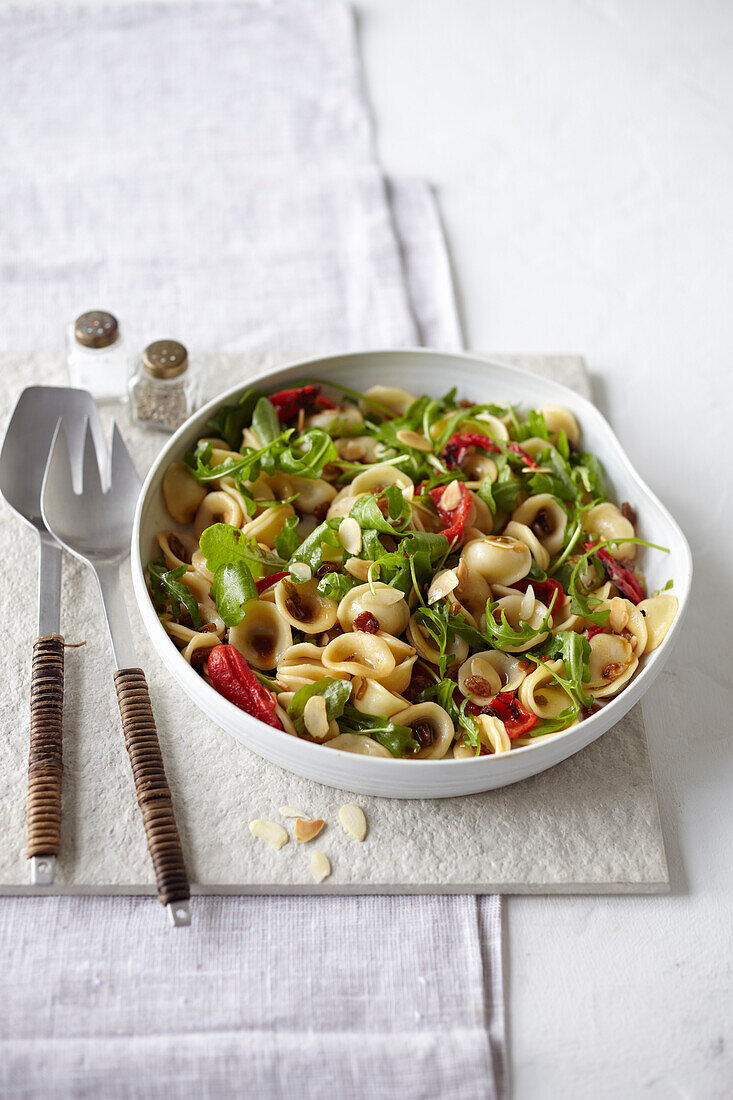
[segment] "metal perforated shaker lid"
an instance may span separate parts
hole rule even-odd
[[[86,347],[93,348],[104,348],[114,343],[119,335],[118,320],[109,312],[98,310],[93,310],[82,314],[76,319],[74,332],[77,342]]]
[[[158,340],[148,345],[143,352],[142,360],[145,371],[153,377],[163,379],[173,378],[185,372],[188,364],[187,350],[180,342],[173,340]]]

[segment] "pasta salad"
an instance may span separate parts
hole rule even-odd
[[[380,757],[422,760],[504,753],[566,730],[592,714],[630,683],[644,655],[661,644],[678,610],[671,580],[664,590],[649,595],[636,556],[647,543],[637,537],[634,508],[610,501],[599,461],[582,448],[580,425],[567,407],[546,406],[523,413],[509,404],[461,401],[453,389],[442,397],[416,396],[395,387],[374,386],[361,394],[336,385],[314,383],[268,395],[253,389],[213,414],[195,448],[166,469],[161,489],[175,528],[158,534],[160,556],[148,564],[148,588],[162,624],[186,661],[216,690],[247,713],[277,730],[333,748]]]

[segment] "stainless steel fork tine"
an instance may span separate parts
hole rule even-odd
[[[138,495],[142,482],[136,470],[128,449],[115,421],[113,425],[110,466],[110,486],[116,491]]]
[[[67,435],[62,418],[59,418],[48,455],[46,477],[49,491],[57,497],[66,497],[74,491],[71,459]]]
[[[102,479],[100,471],[100,457],[105,460],[105,455],[99,457],[88,417],[84,422],[82,473],[82,491],[91,498],[99,496],[102,492]]]

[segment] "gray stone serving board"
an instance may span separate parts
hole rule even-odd
[[[255,756],[200,713],[166,673],[141,624],[126,570],[126,590],[140,661],[148,676],[163,751],[194,892],[207,893],[585,893],[662,892],[670,887],[643,721],[639,706],[596,743],[546,773],[500,791],[448,800],[400,801],[349,795],[294,776]],[[115,701],[112,661],[93,578],[79,562],[64,558],[62,624],[67,642],[87,642],[82,648],[66,650],[62,851],[52,892],[80,894],[155,893],[153,879]],[[0,503],[5,640],[0,657],[0,798],[3,809],[0,854],[0,894],[28,894],[24,828],[30,650],[35,624],[36,550],[33,534]],[[334,873],[322,886],[315,886],[307,869],[312,847],[291,842],[278,852],[251,837],[247,823],[259,816],[278,820],[278,808],[287,803],[328,822],[317,843],[330,857]],[[62,359],[57,353],[2,354],[1,432],[22,387],[32,384],[67,384]],[[210,395],[282,360],[284,356],[219,354],[202,358]],[[587,392],[590,384],[581,358],[567,356],[501,357]],[[115,412],[141,473],[146,472],[164,438],[132,426],[125,408]],[[354,800],[365,809],[370,828],[363,845],[346,835],[336,819],[340,804]]]

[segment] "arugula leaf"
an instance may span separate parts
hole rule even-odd
[[[274,543],[274,548],[281,559],[288,562],[300,545],[301,541],[297,531],[299,520],[298,516],[294,515],[287,518],[279,533],[275,536]]]
[[[330,520],[326,520],[311,533],[291,556],[290,563],[299,562],[304,562],[310,566],[313,574],[319,568],[324,559],[324,548],[329,547],[343,552],[338,536],[338,528],[341,522],[340,517]]]
[[[549,441],[549,433],[544,416],[540,411],[532,409],[529,412],[526,420],[522,423],[515,426],[512,433],[513,438],[518,442],[522,442],[528,439],[537,437]]]
[[[489,508],[493,516],[499,510],[496,504],[493,493],[493,485],[490,476],[486,475],[482,480],[477,491],[478,496]]]
[[[499,468],[497,479],[491,487],[491,492],[496,511],[506,513],[511,512],[515,506],[519,495],[524,487],[522,478],[513,474],[507,459],[503,463],[499,461],[503,456],[493,456],[493,458]]]
[[[514,629],[508,621],[505,611],[501,609],[501,622],[497,623],[493,614],[494,609],[498,606],[489,599],[486,610],[486,633],[491,639],[492,645],[497,649],[503,651],[508,647],[514,648],[525,644],[549,629],[548,624],[552,609],[557,601],[557,593],[555,592],[542,622],[538,628],[533,628],[528,622],[522,621],[518,630]]]
[[[275,469],[274,458],[269,462],[269,456],[284,444],[292,433],[292,428],[288,430],[261,449],[245,448],[239,457],[234,455],[214,466],[209,465],[212,451],[210,443],[201,444],[195,451],[185,453],[184,463],[199,483],[204,484],[229,475],[234,478],[239,488],[246,496],[250,496],[249,491],[243,483],[257,477],[263,465],[270,465],[271,471]]]
[[[250,571],[246,563],[240,560],[236,562],[219,566],[215,573],[211,591],[214,601],[223,620],[228,627],[233,627],[239,624],[244,616],[244,605],[249,601],[259,596]]]
[[[263,396],[259,398],[254,408],[251,426],[263,446],[273,442],[280,435],[282,431],[276,410],[268,397]]]
[[[335,572],[327,572],[319,581],[317,587],[317,592],[324,597],[332,599],[338,602],[350,591],[360,583],[356,578],[346,574]]]
[[[358,556],[365,560],[377,561],[385,554],[385,548],[381,541],[377,531],[370,529],[362,530],[362,549]]]
[[[544,642],[527,655],[533,661],[540,655],[563,660],[565,669],[565,679],[570,688],[575,699],[583,706],[592,706],[593,700],[584,690],[582,685],[590,679],[590,669],[589,665],[591,650],[590,641],[583,635],[573,631],[558,631],[554,634],[550,634]]]
[[[169,600],[173,616],[178,617],[181,613],[181,606],[185,607],[191,619],[194,629],[198,629],[202,622],[197,602],[189,589],[181,582],[181,578],[186,574],[188,567],[184,565],[172,570],[168,570],[165,559],[161,557],[150,562],[148,566],[148,575],[151,594],[155,608],[160,610]]]
[[[378,559],[380,579],[408,595],[413,585],[417,584],[418,596],[421,588],[427,586],[434,575],[437,565],[444,560],[449,550],[449,542],[443,533],[409,532],[400,542],[399,549],[393,553],[383,554]]]
[[[586,492],[591,493],[593,497],[603,501],[607,500],[607,494],[602,467],[596,456],[590,453],[585,452],[572,457],[573,476]]]
[[[580,616],[587,621],[596,625],[604,625],[608,619],[610,612],[609,608],[594,612],[594,608],[599,606],[601,601],[588,589],[582,583],[580,579],[580,573],[588,561],[594,557],[596,547],[581,556],[571,571],[566,591],[570,594],[571,602],[570,609],[572,614]],[[600,569],[599,574],[599,580],[605,575]]]
[[[282,450],[273,456],[273,467],[284,472],[311,479],[319,478],[328,463],[338,461],[339,457],[338,452],[331,436],[321,429],[314,428],[299,434],[292,446],[284,446]]]
[[[570,447],[566,432],[562,429],[558,432],[557,449],[561,456],[567,461],[570,456]]]
[[[399,758],[416,754],[420,749],[419,743],[413,738],[411,727],[397,724],[384,717],[362,713],[350,704],[345,707],[343,714],[339,720],[340,733],[353,733],[369,736],[389,750],[392,755]]]
[[[267,675],[258,669],[252,667],[251,671],[260,683],[275,695],[282,693],[285,689],[272,677]]]
[[[306,729],[303,715],[306,704],[311,697],[321,694],[325,699],[328,722],[341,717],[352,690],[351,681],[324,677],[312,683],[304,685],[296,692],[287,709],[287,713],[293,722],[298,735],[305,733]]]
[[[245,392],[237,404],[220,407],[206,424],[206,430],[216,437],[224,439],[233,450],[237,450],[241,447],[243,430],[251,424],[254,408],[260,396],[259,391],[253,389]]]
[[[411,515],[411,508],[409,503],[403,496],[399,486],[390,484],[378,497],[387,501],[387,516],[383,515],[378,502],[378,498],[369,494],[359,497],[351,509],[349,515],[356,519],[362,529],[367,528],[382,533],[397,535],[401,532],[397,529],[403,527]]]
[[[533,494],[548,493],[562,500],[569,501],[574,501],[578,494],[577,484],[573,479],[570,465],[555,448],[549,448],[541,454],[541,465],[553,467],[551,473],[541,472],[535,473],[529,477],[529,486]]]
[[[542,719],[527,733],[531,737],[538,737],[561,731],[567,728],[578,715],[578,710],[570,706],[554,719]]]
[[[208,569],[215,573],[222,566],[242,561],[247,564],[254,576],[260,577],[283,568],[286,563],[277,555],[261,549],[253,538],[248,538],[238,529],[225,523],[217,523],[204,530],[199,541],[200,549],[206,560]]]
[[[455,636],[455,631],[451,623],[451,614],[448,599],[438,601],[433,607],[422,606],[417,609],[414,616],[416,623],[428,636],[434,643],[439,653],[438,667],[441,679],[445,678],[446,671],[452,657],[448,652],[448,648]]]

